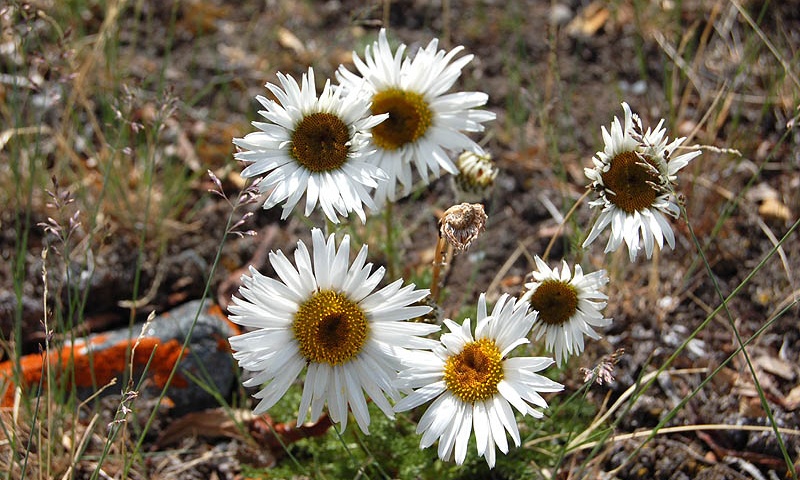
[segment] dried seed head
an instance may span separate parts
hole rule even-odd
[[[453,177],[454,186],[460,197],[473,201],[478,201],[488,197],[492,189],[499,170],[492,160],[491,155],[487,153],[481,154],[470,151],[466,151],[459,156],[457,163],[459,174]]]
[[[446,210],[440,220],[440,236],[443,238],[458,251],[465,251],[469,246],[477,237],[479,233],[485,229],[485,225],[487,218],[482,204],[476,204],[464,203],[450,207]]]
[[[614,375],[614,368],[619,362],[625,353],[625,349],[619,349],[607,356],[593,369],[582,368],[580,369],[584,376],[584,384],[593,381],[599,385],[608,384],[612,383],[615,380]]]

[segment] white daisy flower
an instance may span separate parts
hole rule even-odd
[[[291,77],[278,73],[280,86],[270,83],[265,86],[276,97],[277,102],[261,96],[255,97],[265,109],[258,112],[269,122],[252,122],[260,131],[248,134],[243,138],[234,138],[233,143],[244,150],[235,154],[235,158],[249,164],[242,172],[243,177],[266,175],[259,183],[260,192],[269,194],[263,206],[267,209],[285,201],[281,218],[286,218],[305,193],[305,216],[309,215],[318,203],[328,219],[335,223],[339,223],[339,215],[346,217],[350,212],[355,212],[365,222],[364,206],[376,208],[370,194],[386,176],[368,157],[375,151],[369,145],[369,129],[379,124],[388,115],[369,115],[370,102],[356,93],[343,96],[341,89],[334,87],[327,81],[319,98],[316,92],[313,69],[309,68],[308,73],[303,75],[300,85]]]
[[[243,383],[248,387],[267,384],[253,396],[261,400],[254,410],[255,415],[265,412],[281,398],[305,368],[303,391],[299,409],[298,426],[305,420],[310,408],[310,421],[318,421],[326,402],[331,419],[345,430],[349,407],[362,431],[367,433],[370,419],[363,390],[386,415],[393,417],[392,408],[386,397],[394,400],[398,394],[393,382],[401,365],[397,357],[408,349],[429,348],[438,342],[421,337],[439,330],[439,326],[405,321],[430,312],[430,307],[413,305],[428,296],[428,290],[416,290],[413,284],[402,287],[401,279],[373,293],[385,273],[382,266],[372,273],[372,264],[366,264],[367,246],[363,247],[349,268],[350,236],[345,236],[337,250],[333,234],[326,241],[320,229],[312,229],[313,259],[303,241],[298,241],[294,267],[281,251],[270,253],[269,258],[279,280],[264,276],[251,267],[251,277],[244,276],[239,298],[233,297],[230,320],[240,325],[257,329],[231,338],[230,344],[241,367],[256,374]]]
[[[677,178],[677,172],[692,159],[699,155],[701,151],[692,151],[674,157],[670,156],[686,138],[678,138],[669,143],[666,137],[662,119],[654,129],[644,132],[639,117],[631,112],[627,103],[622,103],[625,115],[624,126],[615,116],[610,133],[603,126],[604,150],[593,157],[594,168],[585,168],[585,174],[592,182],[592,188],[599,192],[599,198],[589,203],[591,207],[604,207],[583,245],[585,247],[592,243],[607,226],[611,225],[611,233],[604,252],[616,251],[624,241],[628,249],[630,260],[634,261],[641,247],[640,236],[647,258],[651,258],[655,243],[663,249],[664,239],[673,250],[676,243],[673,232],[665,214],[677,218],[681,211],[671,197]]]
[[[412,186],[412,162],[424,182],[440,176],[442,170],[452,174],[459,172],[444,150],[472,150],[482,155],[482,149],[462,132],[483,132],[482,123],[496,118],[494,112],[475,109],[486,104],[489,95],[482,92],[468,92],[446,93],[457,81],[464,66],[472,60],[473,54],[454,59],[464,48],[460,46],[448,52],[437,50],[438,40],[434,39],[424,49],[420,48],[413,60],[403,56],[407,45],[401,44],[393,54],[384,29],[380,30],[378,41],[366,48],[364,62],[354,51],[353,60],[360,76],[341,66],[336,75],[341,85],[349,91],[363,89],[372,102],[372,114],[389,113],[389,119],[372,128],[372,142],[377,150],[376,164],[389,175],[389,181],[380,184],[375,193],[375,201],[380,207],[387,200],[392,201],[409,194]],[[402,188],[398,193],[398,181]]]
[[[547,351],[554,353],[558,367],[572,355],[579,355],[584,349],[584,334],[595,340],[601,338],[591,327],[605,327],[611,324],[611,319],[603,317],[601,311],[606,305],[607,296],[600,290],[609,282],[605,269],[584,275],[580,265],[575,265],[574,276],[566,262],[562,260],[562,269],[559,275],[558,268],[550,269],[542,259],[535,255],[537,270],[532,272],[533,281],[525,284],[527,290],[521,300],[537,312],[538,316],[532,327],[532,335],[537,340],[544,336]]]
[[[528,312],[526,305],[504,294],[493,308],[491,315],[487,315],[485,296],[481,294],[478,304],[478,317],[474,337],[468,318],[461,326],[449,319],[443,321],[451,332],[441,335],[441,344],[431,351],[414,351],[404,360],[408,368],[399,372],[398,387],[415,390],[395,405],[396,412],[408,410],[433,400],[431,405],[418,422],[417,433],[422,433],[421,448],[428,448],[438,439],[438,456],[444,460],[450,459],[455,451],[455,461],[461,465],[465,458],[470,435],[474,428],[478,455],[484,456],[489,466],[494,467],[496,456],[495,447],[505,454],[509,449],[506,433],[510,434],[516,446],[520,446],[520,435],[511,405],[524,415],[540,418],[544,415],[534,407],[547,408],[547,403],[539,392],[557,392],[563,390],[562,385],[536,373],[552,365],[553,359],[545,357],[508,357],[517,346],[530,342],[526,337],[536,317],[536,312]]]

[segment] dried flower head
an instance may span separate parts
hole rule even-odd
[[[477,204],[462,203],[451,207],[446,210],[440,220],[440,234],[448,243],[454,247],[456,251],[465,251],[477,237],[479,233],[485,229],[485,225],[487,218],[483,205]]]
[[[596,366],[592,369],[582,368],[580,370],[584,375],[584,384],[593,381],[599,385],[608,384],[614,381],[614,366],[618,363],[625,352],[625,350],[621,348],[611,354],[603,358],[603,360]]]
[[[473,151],[466,151],[459,156],[457,163],[459,174],[453,177],[453,183],[458,196],[467,201],[480,201],[488,197],[492,190],[499,170],[493,161],[491,155],[487,153],[480,154]]]
[[[47,233],[51,234],[62,244],[67,244],[71,238],[81,227],[80,214],[80,210],[76,210],[70,214],[70,205],[75,203],[75,198],[72,192],[68,189],[64,189],[59,183],[57,178],[54,175],[51,179],[54,188],[46,191],[51,200],[45,205],[55,211],[54,217],[48,217],[46,222],[40,222],[38,225]]]

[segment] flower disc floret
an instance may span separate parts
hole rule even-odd
[[[349,128],[338,116],[323,112],[318,112],[303,117],[295,127],[292,137],[291,156],[301,165],[310,171],[316,173],[333,171],[339,169],[347,162],[350,149],[351,138]]]
[[[386,150],[396,150],[423,137],[431,126],[433,113],[428,103],[422,95],[412,91],[407,91],[395,88],[386,89],[373,94],[371,110],[374,115],[389,113],[389,118],[372,129],[372,140],[380,148]]]
[[[366,342],[368,330],[368,321],[363,311],[343,294],[329,290],[321,290],[299,306],[292,325],[292,331],[299,344],[300,353],[310,362],[329,364],[333,366],[343,364],[351,360],[360,353]]]
[[[609,193],[606,199],[628,214],[649,208],[653,206],[659,193],[655,187],[658,177],[653,169],[644,164],[644,160],[636,152],[622,152],[612,159],[608,170],[602,174],[602,180]]]
[[[464,346],[461,352],[447,359],[444,369],[444,379],[447,389],[464,402],[469,403],[488,400],[498,392],[498,384],[503,378],[502,355],[495,342],[491,339],[483,338]]]
[[[545,280],[535,290],[530,297],[529,301],[531,308],[539,312],[538,320],[548,325],[563,325],[577,312],[578,304],[578,293],[575,287],[569,283],[558,280]]]

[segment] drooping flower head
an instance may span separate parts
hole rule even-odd
[[[701,151],[693,151],[672,157],[672,153],[681,145],[685,138],[679,138],[669,142],[661,119],[654,130],[644,131],[638,115],[633,114],[626,103],[621,103],[625,114],[623,124],[615,117],[612,123],[610,133],[602,126],[604,149],[593,157],[594,168],[585,168],[585,175],[592,181],[591,186],[599,193],[599,198],[589,203],[591,207],[603,207],[600,215],[583,245],[585,247],[592,243],[607,226],[611,225],[611,233],[604,252],[616,251],[624,241],[628,249],[630,260],[634,261],[641,247],[640,238],[643,243],[647,258],[651,258],[655,242],[662,249],[665,237],[670,248],[674,248],[675,240],[673,232],[665,214],[677,217],[681,211],[671,197],[677,178],[677,172],[692,159],[699,155]]]
[[[406,46],[402,43],[393,54],[384,29],[380,30],[378,41],[366,48],[363,62],[354,51],[353,60],[360,76],[341,66],[336,75],[341,85],[349,91],[363,89],[372,102],[371,110],[374,115],[388,113],[390,118],[372,129],[372,142],[377,150],[377,165],[389,175],[389,182],[380,184],[375,193],[375,201],[380,207],[386,200],[393,201],[408,194],[412,186],[412,163],[425,183],[441,175],[441,170],[454,174],[459,172],[444,150],[473,150],[482,154],[482,149],[462,132],[483,132],[482,123],[496,118],[494,112],[475,109],[486,104],[488,97],[484,92],[467,92],[447,93],[459,78],[463,67],[472,60],[472,54],[455,58],[464,48],[460,46],[448,52],[438,49],[438,40],[434,39],[424,48],[420,48],[413,59],[404,56]]]
[[[609,282],[605,269],[584,275],[580,265],[575,265],[573,274],[565,260],[562,264],[561,272],[556,268],[551,270],[541,258],[534,256],[537,270],[532,272],[533,281],[525,284],[526,291],[521,300],[539,314],[532,328],[532,335],[537,341],[544,336],[546,350],[554,353],[558,367],[568,359],[570,355],[579,355],[584,349],[584,334],[594,339],[600,339],[599,334],[591,327],[605,327],[611,324],[611,319],[603,317],[601,311],[606,305],[607,295],[600,290]]]
[[[405,361],[408,367],[399,373],[398,386],[415,390],[395,405],[395,411],[405,411],[432,401],[418,423],[417,432],[422,434],[420,448],[428,448],[438,439],[438,456],[445,461],[455,454],[455,460],[459,465],[464,461],[470,436],[474,429],[478,455],[483,456],[491,468],[495,465],[497,447],[504,455],[509,449],[506,432],[511,436],[516,446],[520,446],[520,436],[512,406],[524,415],[540,418],[544,415],[534,407],[546,408],[547,404],[540,392],[560,392],[564,386],[536,373],[553,364],[553,359],[545,357],[511,357],[510,353],[518,346],[528,343],[527,335],[536,317],[536,312],[529,312],[525,304],[503,294],[488,316],[484,294],[479,297],[477,325],[473,336],[470,319],[465,320],[461,326],[448,318],[444,322],[450,331],[441,336],[441,344],[430,351],[414,351]]]
[[[400,367],[399,357],[408,349],[429,348],[437,342],[421,337],[438,330],[438,326],[405,321],[430,312],[430,307],[413,305],[427,296],[428,290],[416,290],[413,284],[402,287],[402,279],[373,292],[385,274],[382,266],[372,273],[372,264],[366,264],[367,246],[363,247],[349,268],[350,239],[346,235],[337,250],[333,234],[326,241],[320,229],[312,229],[313,258],[302,241],[298,241],[294,267],[281,251],[269,253],[270,262],[279,279],[264,276],[251,267],[251,276],[243,276],[243,285],[229,308],[232,322],[255,330],[230,338],[230,344],[241,367],[255,374],[243,383],[246,387],[267,384],[253,396],[261,400],[253,411],[257,414],[265,412],[277,402],[305,369],[305,375],[298,419],[298,427],[310,412],[311,422],[319,420],[326,402],[331,419],[345,428],[350,409],[363,433],[367,433],[370,421],[364,391],[386,415],[393,417],[392,408],[386,397],[396,399],[398,390],[392,384]]]
[[[264,204],[265,210],[285,201],[281,217],[285,219],[305,194],[305,216],[309,215],[318,204],[331,222],[338,223],[340,215],[344,217],[355,211],[363,223],[365,219],[364,206],[375,208],[370,192],[387,177],[368,157],[374,152],[369,143],[369,129],[379,124],[388,115],[369,115],[369,101],[355,92],[346,95],[327,81],[318,98],[316,91],[313,68],[309,68],[299,85],[294,78],[278,73],[280,86],[270,83],[265,86],[276,98],[277,102],[261,96],[256,97],[265,110],[258,111],[269,122],[252,122],[260,131],[247,134],[244,138],[236,138],[233,142],[244,151],[236,153],[235,158],[249,164],[242,172],[242,177],[254,177],[266,174],[259,184],[260,192],[269,194]]]

